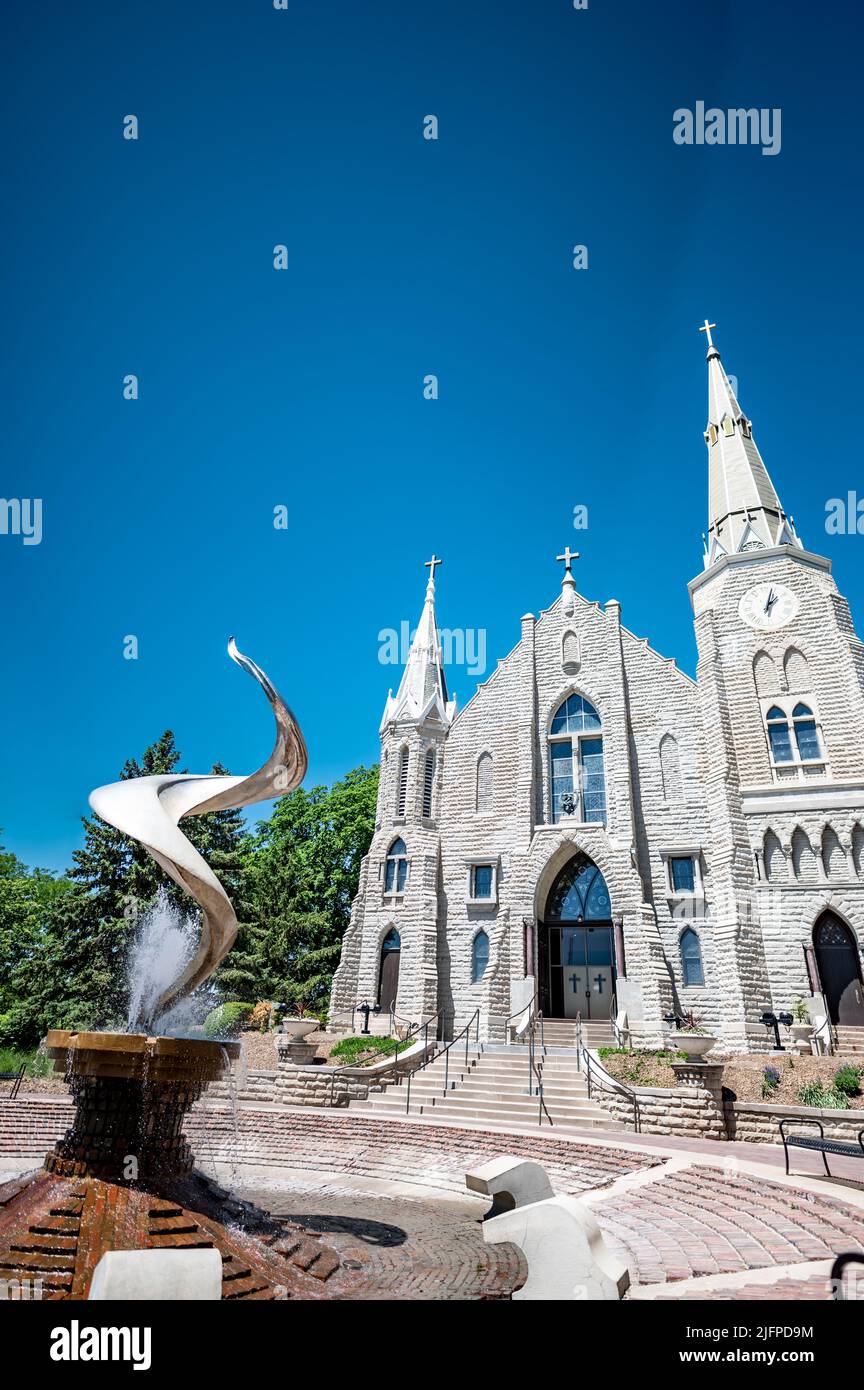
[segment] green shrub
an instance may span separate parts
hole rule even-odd
[[[833,1083],[834,1090],[845,1096],[854,1096],[859,1094],[861,1080],[864,1075],[864,1067],[851,1064],[844,1064],[835,1073]]]
[[[338,1059],[344,1064],[352,1064],[366,1052],[376,1052],[376,1058],[393,1055],[411,1044],[407,1042],[401,1042],[395,1038],[350,1036],[343,1039],[332,1048],[330,1055]]]
[[[833,1089],[825,1089],[820,1081],[811,1081],[802,1086],[797,1093],[797,1098],[800,1103],[805,1106],[824,1109],[850,1109],[847,1096]]]
[[[254,1009],[254,1005],[235,1001],[231,1001],[217,1007],[206,1018],[203,1025],[205,1034],[208,1038],[233,1037],[240,1031],[244,1023],[248,1021]]]
[[[17,1072],[23,1063],[26,1068],[26,1074],[30,1076],[46,1076],[53,1073],[53,1065],[51,1059],[44,1050],[38,1049],[31,1052],[27,1052],[11,1048],[0,1048],[0,1072]]]

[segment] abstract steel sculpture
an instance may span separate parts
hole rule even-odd
[[[178,977],[164,990],[148,1017],[136,1020],[136,1026],[148,1027],[173,1003],[203,983],[229,951],[237,935],[238,925],[234,909],[218,878],[177,825],[183,817],[236,808],[286,794],[298,786],[307,772],[308,754],[299,725],[264,672],[253,661],[239,652],[232,636],[227,646],[230,657],[258,681],[273,709],[276,723],[276,742],[270,757],[260,770],[249,776],[178,774],[144,776],[98,787],[89,796],[90,807],[105,821],[125,835],[141,843],[157,863],[201,908],[201,933],[198,948]]]

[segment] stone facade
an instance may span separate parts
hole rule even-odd
[[[440,1010],[444,1036],[454,1036],[479,1010],[481,1038],[502,1038],[505,1019],[544,988],[541,934],[555,878],[579,852],[601,870],[615,930],[615,1007],[635,1046],[663,1043],[670,1013],[693,1013],[734,1052],[771,1046],[761,1015],[806,1000],[813,1019],[847,1022],[864,931],[864,651],[826,560],[805,549],[773,488],[713,344],[709,347],[708,449],[712,504],[704,571],[690,586],[699,656],[695,681],[623,626],[618,602],[599,604],[577,594],[568,552],[561,595],[537,617],[523,616],[519,642],[458,715],[447,696],[431,583],[399,692],[389,697],[381,727],[382,769],[376,824],[333,988],[332,1027],[356,1004],[379,999],[383,942],[397,933],[401,949],[395,1010],[404,1019],[425,1019]],[[605,814],[590,820],[581,794],[572,807],[557,799],[551,783],[553,719],[571,694],[596,710],[602,744]],[[813,930],[829,910],[854,944],[845,1020],[822,990]],[[770,742],[777,709],[788,723],[789,760]],[[693,886],[674,886],[671,864],[692,861]],[[488,963],[479,968],[475,937],[488,937]],[[473,890],[478,866],[486,873],[483,897]],[[687,970],[681,936],[698,958]],[[393,857],[395,844],[406,865],[403,879]],[[797,722],[804,707],[816,732]]]

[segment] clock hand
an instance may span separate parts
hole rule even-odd
[[[776,602],[778,597],[772,588],[768,594],[764,610],[766,614],[770,614],[772,608]]]

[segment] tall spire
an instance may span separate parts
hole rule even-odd
[[[705,548],[705,568],[724,555],[788,545],[802,548],[792,521],[786,515],[752,435],[751,423],[742,411],[711,336],[712,325],[706,320],[700,331],[707,333],[709,390],[708,422],[705,433],[709,459],[709,525]]]
[[[407,660],[396,695],[389,692],[380,728],[392,722],[425,723],[428,719],[449,726],[455,714],[456,702],[448,697],[441,647],[435,612],[435,568],[443,562],[434,555],[426,565],[430,570],[422,613],[412,641]]]

